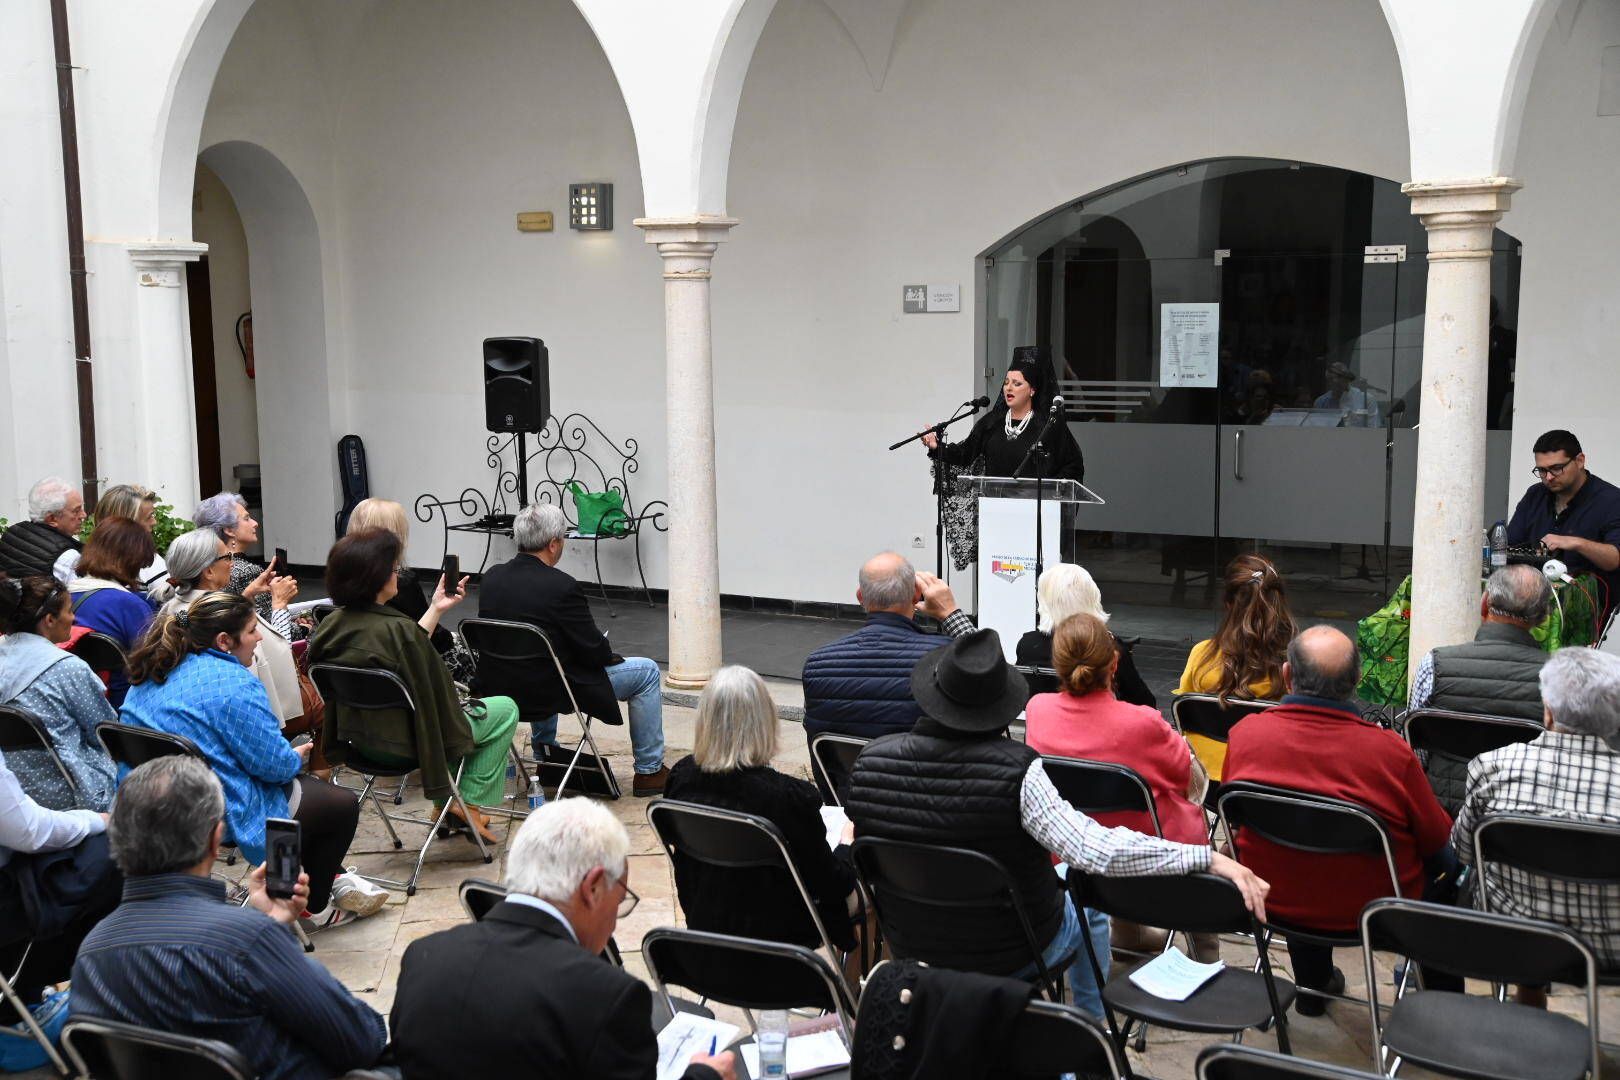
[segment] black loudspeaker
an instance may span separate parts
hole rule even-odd
[[[549,356],[543,341],[530,337],[502,337],[484,339],[483,375],[485,387],[486,427],[490,432],[517,432],[538,433],[543,427],[549,412]]]

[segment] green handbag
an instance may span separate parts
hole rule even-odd
[[[630,521],[624,510],[623,494],[615,490],[600,492],[587,492],[578,482],[571,482],[570,487],[577,511],[578,531],[581,536],[622,537],[630,532]]]

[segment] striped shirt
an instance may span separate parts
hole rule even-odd
[[[222,882],[181,873],[127,878],[121,905],[97,925],[81,946],[73,971],[73,1013],[226,1042],[244,1054],[263,1080],[328,1078],[375,1063],[388,1040],[383,1016],[359,1000],[314,959],[305,955],[289,930],[257,910],[227,904]]]

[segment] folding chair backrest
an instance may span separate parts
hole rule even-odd
[[[1344,800],[1267,785],[1245,782],[1226,782],[1222,786],[1217,805],[1230,837],[1233,829],[1245,828],[1273,843],[1304,852],[1319,854],[1388,856],[1393,877],[1394,870],[1387,830],[1376,814],[1366,808]]]
[[[318,663],[310,666],[309,674],[326,703],[366,711],[404,710],[414,712],[414,702],[407,687],[397,674],[383,669],[369,669],[329,663]]]
[[[512,662],[553,662],[555,652],[547,635],[538,627],[525,622],[479,618],[466,618],[459,624],[458,629],[469,646],[479,657]]]
[[[459,899],[464,909],[474,921],[481,921],[491,910],[506,898],[508,890],[500,884],[476,878],[464,879],[459,888]]]
[[[1489,874],[1485,864],[1494,863],[1509,866],[1537,875],[1575,884],[1600,885],[1620,885],[1620,824],[1515,814],[1488,814],[1476,826],[1474,836],[1476,862],[1483,877]]]
[[[642,940],[641,951],[649,973],[662,989],[670,985],[681,986],[707,999],[749,1010],[811,1008],[838,1015],[847,1027],[855,1010],[842,978],[826,959],[807,947],[699,931],[664,927],[649,931]]]
[[[1230,1043],[1220,1043],[1205,1048],[1198,1056],[1196,1067],[1196,1080],[1384,1080],[1377,1075],[1344,1066],[1334,1065],[1254,1047]]]
[[[1183,694],[1172,698],[1172,715],[1175,725],[1183,734],[1194,734],[1223,743],[1227,741],[1231,728],[1244,718],[1275,706],[1277,702],[1264,700],[1230,699],[1223,705],[1216,694]]]
[[[122,673],[127,669],[127,658],[122,648],[115,639],[101,632],[92,631],[79,637],[73,644],[71,652],[82,660],[95,672]]]
[[[81,794],[78,785],[56,751],[42,721],[31,713],[12,705],[0,705],[0,752],[8,754],[16,752],[31,751],[45,754],[50,759],[74,800],[74,805],[78,807]],[[52,806],[52,809],[66,809]]]
[[[1473,714],[1447,710],[1426,708],[1409,711],[1403,718],[1404,736],[1413,750],[1436,751],[1469,761],[1482,754],[1505,746],[1532,741],[1546,730],[1539,722],[1519,718]]]
[[[237,1049],[222,1042],[141,1028],[137,1026],[75,1016],[67,1022],[63,1034],[63,1047],[83,1075],[100,1080],[253,1080],[256,1071]]]
[[[1009,1072],[1018,1077],[1049,1077],[1060,1074],[1115,1078],[1124,1075],[1119,1053],[1101,1022],[1073,1006],[1037,999],[1031,1000],[1016,1022],[1010,1042],[1014,1056]]]
[[[846,787],[856,759],[865,746],[872,740],[855,736],[833,733],[820,733],[811,739],[811,751],[812,767],[819,773],[826,790],[833,793],[837,803],[842,806],[842,792]]]
[[[1384,899],[1367,905],[1360,920],[1365,948],[1394,952],[1426,966],[1468,978],[1525,985],[1541,985],[1552,982],[1582,986],[1595,985],[1596,963],[1591,950],[1570,929],[1550,923],[1412,900]]]
[[[1068,881],[1077,905],[1100,910],[1115,918],[1166,929],[1194,933],[1250,933],[1254,928],[1252,917],[1244,903],[1242,894],[1231,881],[1208,873],[1184,875],[1133,877],[1108,877],[1092,875],[1071,867],[1068,872]]]
[[[158,758],[174,755],[188,755],[206,763],[206,759],[194,742],[182,736],[117,722],[107,721],[96,725],[97,739],[113,761],[132,769]]]
[[[1056,668],[1027,665],[1017,665],[1016,669],[1023,675],[1030,695],[1056,692],[1061,688]]]
[[[1151,789],[1138,772],[1122,764],[1085,759],[1050,756],[1043,756],[1044,769],[1059,794],[1076,809],[1091,815],[1120,812],[1138,812],[1147,814],[1151,820],[1154,835],[1162,837],[1162,828]]]

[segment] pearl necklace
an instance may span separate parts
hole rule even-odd
[[[1034,413],[1033,408],[1022,420],[1014,421],[1010,412],[1005,413],[1004,422],[1004,432],[1008,440],[1015,440],[1024,432],[1033,417]]]

